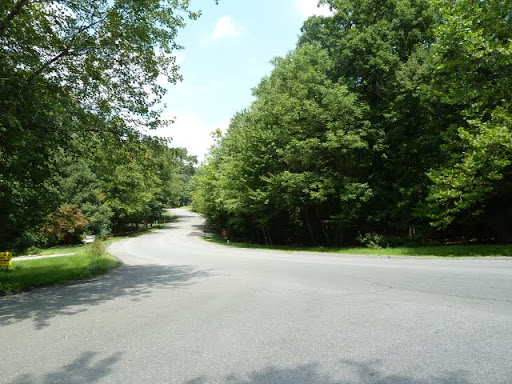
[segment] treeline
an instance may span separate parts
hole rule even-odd
[[[0,249],[18,249],[55,243],[79,241],[83,233],[101,235],[129,230],[161,219],[164,207],[185,203],[188,198],[187,185],[196,160],[180,148],[171,148],[168,141],[141,134],[164,124],[156,107],[164,92],[156,78],[162,74],[172,83],[180,80],[173,52],[180,47],[174,42],[178,29],[184,26],[186,18],[195,18],[199,15],[188,10],[188,1],[152,1],[144,2],[97,0],[67,1],[6,0],[0,3]]]
[[[296,48],[286,56],[274,60],[274,69],[253,91],[255,99],[251,106],[234,117],[227,133],[219,139],[195,178],[194,208],[206,216],[214,228],[227,231],[231,238],[263,243],[344,245],[358,242],[378,246],[431,242],[512,241],[512,6],[509,0],[326,0],[333,16],[309,18],[304,25]]]

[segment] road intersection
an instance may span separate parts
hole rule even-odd
[[[226,383],[415,384],[501,384],[512,383],[512,260],[400,258],[334,255],[232,248],[209,243],[202,239],[202,218],[186,210],[175,210],[179,220],[165,229],[113,244],[109,250],[126,264],[109,276],[67,286],[44,288],[14,296],[0,298],[1,383],[167,383],[190,384]]]

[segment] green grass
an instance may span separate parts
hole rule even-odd
[[[14,259],[11,267],[7,270],[0,270],[0,295],[13,293],[41,286],[55,285],[67,283],[72,281],[89,279],[96,276],[108,273],[120,264],[120,261],[103,252],[99,255],[95,254],[91,246],[82,246],[75,255],[32,260]]]
[[[401,247],[374,249],[363,247],[341,248],[317,247],[279,246],[268,246],[255,244],[232,242],[227,243],[225,239],[213,237],[203,237],[206,241],[229,246],[245,248],[268,249],[281,250],[293,252],[296,251],[347,254],[370,255],[405,256],[455,257],[476,257],[499,256],[512,256],[512,245],[451,245],[431,246],[409,247]]]
[[[101,241],[86,245],[58,246],[40,250],[31,253],[44,256],[63,254],[73,254],[68,256],[31,260],[25,260],[21,257],[13,257],[13,266],[6,270],[0,268],[0,295],[21,291],[40,286],[63,284],[72,281],[89,279],[95,276],[105,274],[120,265],[120,261],[109,255],[105,251],[105,247],[112,243],[125,239],[137,237],[162,228],[167,224],[158,224],[153,227],[122,235],[113,236]],[[175,221],[178,217],[168,214],[165,218],[167,223]]]
[[[36,255],[52,255],[73,253],[84,252],[85,247],[82,243],[78,245],[57,246],[40,250],[36,252],[32,252]],[[112,235],[102,242],[107,245],[124,239],[133,238],[140,236],[159,229],[163,228],[166,224],[157,224],[152,227],[148,228],[141,228],[139,231],[121,235]],[[178,219],[176,216],[169,215],[166,218],[167,222],[172,222]]]
[[[50,255],[63,254],[72,253],[83,252],[85,246],[83,245],[76,245],[74,246],[61,246],[44,249],[43,249],[39,252],[36,253],[39,255]]]

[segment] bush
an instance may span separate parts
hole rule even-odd
[[[425,243],[425,237],[423,233],[415,233],[411,236],[404,236],[384,234],[380,234],[373,232],[362,235],[358,234],[357,241],[369,248],[374,249],[388,248],[401,247],[412,247],[419,246]]]
[[[28,248],[25,253],[29,255],[35,255],[40,254],[42,250],[38,247],[36,246],[32,246]]]
[[[48,215],[41,229],[41,232],[50,238],[56,239],[58,243],[71,244],[81,243],[81,238],[87,225],[92,219],[84,214],[78,206],[74,205],[63,205],[56,211]]]
[[[92,243],[88,245],[87,249],[87,253],[88,253],[92,256],[98,258],[105,255],[106,253],[106,247],[103,241],[99,240],[101,239],[96,238]]]
[[[37,248],[47,245],[47,239],[45,235],[41,233],[39,229],[30,229],[22,233],[9,247],[16,255],[23,254],[27,254],[31,248],[39,249]]]
[[[371,249],[377,249],[389,247],[386,236],[375,233],[367,233],[364,235],[359,234],[358,238],[357,239],[360,243]]]

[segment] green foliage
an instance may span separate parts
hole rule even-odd
[[[74,205],[90,218],[86,226],[78,231],[102,235],[127,226],[151,223],[160,216],[164,205],[179,204],[181,198],[187,199],[184,185],[190,176],[195,159],[188,156],[183,149],[170,149],[167,141],[147,138],[138,134],[138,128],[154,128],[164,124],[156,107],[165,92],[156,80],[159,75],[165,76],[172,84],[180,79],[175,57],[180,47],[176,42],[177,33],[185,24],[187,19],[196,19],[200,13],[190,10],[188,0],[153,0],[144,2],[96,0],[72,1],[57,1],[5,0],[0,5],[0,242],[21,250],[47,241],[39,230],[46,218],[63,206]],[[46,221],[46,235],[66,241],[77,240],[77,235],[62,235]]]
[[[511,81],[511,53],[510,2],[505,0],[480,1],[426,0],[324,0],[334,13],[329,17],[310,17],[304,24],[297,48],[284,57],[274,59],[274,70],[253,91],[256,99],[248,109],[235,115],[226,134],[218,138],[209,158],[194,178],[193,208],[206,215],[214,229],[227,231],[230,238],[268,244],[349,244],[358,241],[373,247],[427,241],[512,240],[510,194],[512,190]]]
[[[185,26],[185,18],[198,18],[198,13],[189,10],[189,1],[157,0],[138,2],[123,0],[113,2],[108,0],[58,1],[37,2],[8,0],[2,2],[0,9],[0,39],[2,47],[0,58],[4,68],[23,75],[30,82],[42,77],[66,88],[73,99],[80,100],[85,108],[114,116],[126,109],[150,123],[156,122],[158,115],[150,112],[150,107],[163,95],[163,89],[155,82],[159,74],[166,75],[171,82],[176,82],[179,78],[174,52],[181,47],[175,41],[179,29]],[[7,78],[13,77],[12,72]]]
[[[95,239],[92,243],[87,246],[87,253],[94,257],[99,258],[106,255],[106,248],[105,243],[98,238],[95,238]]]
[[[27,254],[30,255],[37,255],[41,253],[42,249],[38,247],[34,246],[30,246],[26,251]]]
[[[50,186],[47,182],[51,176],[53,167],[53,150],[56,146],[63,145],[69,138],[68,133],[70,128],[71,114],[75,107],[72,101],[64,99],[66,93],[44,81],[21,86],[24,80],[21,76],[10,78],[0,62],[0,100],[4,100],[0,105],[0,243],[10,243],[14,241],[21,246],[31,243],[31,238],[37,237],[37,227],[47,215],[58,207]]]
[[[109,143],[107,152],[103,153],[101,158],[97,160],[99,165],[104,163],[105,167],[97,167],[102,179],[104,204],[112,214],[111,221],[114,231],[122,231],[128,228],[130,224],[148,224],[161,219],[164,207],[180,205],[181,199],[185,199],[185,184],[188,180],[192,171],[196,158],[187,155],[185,148],[170,148],[166,140],[132,134],[120,143]],[[115,163],[110,163],[113,156]]]
[[[194,157],[189,156],[183,148],[170,148],[167,140],[150,137],[131,132],[122,137],[111,135],[106,137],[96,134],[88,137],[87,146],[79,139],[72,152],[60,159],[58,172],[54,179],[62,201],[75,203],[92,219],[86,227],[87,233],[101,236],[113,232],[121,232],[130,230],[132,226],[145,225],[161,220],[164,207],[178,205],[185,192],[185,184],[193,171]]]
[[[494,201],[506,201],[510,193],[503,182],[510,177],[510,166],[512,162],[512,106],[511,102],[512,72],[512,30],[510,26],[510,2],[501,0],[478,2],[466,0],[457,2],[441,1],[444,21],[437,30],[438,42],[434,48],[437,65],[436,69],[435,90],[438,97],[446,103],[457,107],[458,121],[447,128],[445,135],[449,140],[443,149],[451,153],[446,163],[430,172],[429,176],[433,183],[428,199],[430,217],[434,226],[444,228],[473,216],[485,217],[488,213],[487,207],[492,206]],[[511,211],[510,203],[500,208]],[[512,238],[512,228],[509,228],[508,239]]]
[[[371,249],[375,249],[386,248],[390,245],[386,242],[386,239],[383,235],[375,233],[367,233],[363,235],[360,234],[357,239],[360,243]]]

